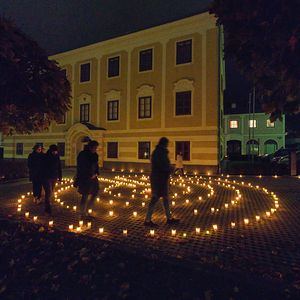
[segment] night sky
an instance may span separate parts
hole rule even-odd
[[[2,0],[0,3],[0,14],[10,19],[24,32],[33,38],[51,55],[74,49],[133,32],[166,23],[206,11],[208,6],[213,0],[84,0]],[[245,78],[240,76],[235,69],[233,63],[229,62],[226,65],[226,79],[227,83],[226,102],[232,102],[241,103],[247,101],[251,85],[245,83]],[[244,103],[240,106],[244,107]]]

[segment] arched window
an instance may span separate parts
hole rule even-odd
[[[274,140],[270,140],[272,139],[268,140],[264,143],[264,154],[270,154],[275,152],[278,148],[277,142]]]
[[[249,140],[246,144],[246,154],[251,154],[258,155],[259,153],[259,145],[258,141],[254,140]]]

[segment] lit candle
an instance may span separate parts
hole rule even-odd
[[[194,215],[197,215],[198,212],[197,209],[194,209]]]
[[[79,221],[79,225],[80,227],[83,226],[83,221],[81,221],[83,220]]]
[[[92,213],[92,209],[88,209],[88,213],[91,214]]]
[[[80,232],[81,231],[81,227],[77,227],[76,230],[76,232]]]
[[[275,209],[273,208],[271,208],[271,213],[274,213],[275,211]]]
[[[231,222],[231,227],[234,228],[235,226],[235,222]]]
[[[99,233],[102,234],[103,234],[104,230],[104,228],[99,228]]]
[[[52,227],[53,225],[53,221],[49,221],[49,226]]]
[[[172,201],[172,206],[175,206],[175,201]]]
[[[100,202],[100,198],[97,198],[97,202]]]
[[[110,211],[109,213],[109,217],[110,215],[112,218],[113,214],[113,211]]]
[[[22,200],[20,199],[18,199],[18,203],[21,203]]]
[[[126,202],[126,206],[129,206],[129,202]]]
[[[25,215],[26,218],[30,217],[29,216],[29,212],[26,212]]]
[[[61,204],[62,207],[64,204],[64,202],[59,203]]]
[[[77,210],[77,206],[73,206],[73,210],[76,211]]]
[[[269,218],[271,214],[270,212],[266,212],[266,214]]]
[[[132,198],[136,197],[134,196],[136,195],[132,195]]]
[[[212,207],[211,210],[212,214],[213,212],[214,214],[215,208]]]
[[[196,234],[199,235],[200,233],[200,228],[196,228]]]
[[[215,230],[219,229],[218,228],[218,227],[215,223],[213,226],[214,231]]]
[[[92,224],[91,222],[88,222],[87,225],[90,229]]]
[[[118,193],[118,197],[122,196],[121,195],[121,193]]]
[[[200,195],[199,200],[202,200],[202,197]]]
[[[133,212],[133,216],[136,217],[137,216],[137,212]]]
[[[155,234],[155,230],[151,229],[153,230],[150,230],[150,234],[153,238]]]
[[[73,225],[69,225],[69,230],[73,230]]]
[[[186,199],[186,203],[189,203],[189,199]]]
[[[113,204],[113,200],[110,200],[109,203],[111,206]]]
[[[142,206],[144,207],[145,206],[145,202],[142,202]]]
[[[249,224],[249,219],[244,219],[244,222],[246,225]]]
[[[257,215],[256,218],[257,222],[258,221],[260,220],[260,216]]]
[[[25,197],[25,195],[22,195],[21,198],[24,199]]]
[[[127,236],[127,229],[124,229],[123,232],[123,236]]]
[[[33,219],[35,222],[37,220],[37,216],[34,216]]]
[[[228,203],[225,203],[225,208],[228,208]]]
[[[171,232],[172,236],[176,236],[176,230],[171,230]]]

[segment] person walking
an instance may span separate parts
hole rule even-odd
[[[53,144],[54,145],[50,145],[49,149],[46,154],[43,155],[42,164],[42,181],[45,192],[45,212],[50,214],[52,213],[51,202],[52,197],[55,186],[57,182],[57,180],[61,181],[62,177],[61,162],[58,154],[58,150],[57,146]]]
[[[167,147],[169,142],[167,138],[162,137],[156,147],[151,156],[151,168],[150,181],[151,185],[152,197],[149,204],[147,209],[147,213],[144,225],[150,227],[157,227],[157,224],[153,223],[151,219],[154,211],[155,206],[161,197],[163,198],[163,203],[164,209],[167,219],[167,224],[175,224],[179,223],[179,219],[175,219],[170,211],[168,195],[170,175],[172,172],[172,170],[168,156],[168,152]]]
[[[42,188],[41,169],[43,153],[42,154],[42,149],[41,145],[37,144],[33,147],[33,152],[28,155],[27,166],[28,164],[29,174],[29,179],[32,183],[34,202],[34,203],[38,204],[42,203],[41,198]]]
[[[177,156],[176,159],[175,169],[173,175],[176,175],[176,172],[179,170],[181,170],[182,176],[184,175],[183,166],[183,159],[182,152],[180,151]]]
[[[78,186],[78,192],[82,195],[80,203],[80,210],[82,218],[90,219],[92,217],[87,213],[87,209],[90,209],[94,203],[98,195],[99,191],[99,182],[97,176],[99,175],[98,154],[96,153],[99,145],[97,141],[91,140],[78,155],[77,160],[77,170],[76,179]],[[88,199],[90,194],[92,196],[88,202]]]

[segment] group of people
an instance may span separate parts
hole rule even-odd
[[[180,220],[174,218],[170,210],[168,194],[169,193],[170,175],[175,173],[177,169],[181,169],[183,175],[182,155],[181,151],[177,156],[177,163],[174,171],[170,164],[167,147],[169,142],[167,138],[162,137],[151,156],[151,169],[150,180],[152,193],[152,197],[148,206],[146,217],[144,224],[147,227],[157,227],[158,225],[152,222],[152,216],[157,202],[162,198],[164,210],[167,218],[167,224],[178,224]],[[33,192],[34,200],[37,204],[41,203],[41,194],[43,185],[45,192],[45,213],[51,213],[51,199],[57,180],[62,180],[61,164],[56,145],[51,145],[47,153],[43,153],[41,145],[36,144],[28,158],[28,165],[30,173],[30,179],[33,184]],[[98,196],[99,190],[99,182],[97,177],[99,174],[98,156],[97,151],[99,144],[94,140],[90,140],[81,152],[77,155],[77,172],[75,177],[74,186],[78,187],[78,191],[81,195],[80,208],[81,218],[91,219],[91,215],[87,213],[94,203]]]
[[[33,191],[34,201],[37,205],[42,203],[42,187],[44,188],[45,194],[45,212],[51,214],[52,211],[51,206],[51,200],[53,193],[57,180],[61,181],[62,177],[61,162],[58,153],[58,149],[56,145],[51,145],[45,154],[40,144],[36,144],[33,148],[33,152],[29,154],[28,158],[29,178],[33,185]]]

